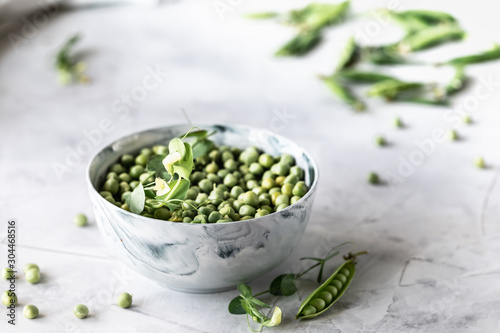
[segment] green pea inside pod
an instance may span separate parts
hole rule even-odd
[[[340,266],[337,269],[325,282],[311,293],[302,303],[295,317],[297,319],[308,319],[313,318],[327,311],[331,306],[337,302],[347,289],[353,278],[355,271],[355,265],[352,259],[349,259]],[[345,283],[341,282],[345,277]],[[345,274],[347,270],[349,273]],[[340,279],[337,277],[341,276]]]

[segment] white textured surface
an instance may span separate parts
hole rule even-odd
[[[360,260],[358,273],[345,297],[326,315],[304,323],[292,320],[299,303],[298,295],[276,301],[284,312],[283,325],[272,330],[278,332],[415,332],[497,332],[500,328],[500,264],[498,260],[500,249],[500,188],[497,183],[499,156],[500,95],[498,86],[472,110],[475,125],[457,127],[463,141],[437,144],[432,154],[402,183],[394,187],[366,185],[365,177],[370,170],[397,173],[401,158],[407,159],[436,128],[448,129],[457,125],[444,118],[447,109],[405,105],[388,105],[372,100],[367,114],[354,114],[333,100],[313,75],[332,70],[341,42],[372,22],[368,16],[328,32],[327,43],[305,59],[272,59],[272,53],[293,31],[270,22],[256,22],[242,19],[240,13],[256,10],[291,7],[303,1],[282,1],[267,5],[262,1],[241,1],[221,20],[212,7],[213,2],[185,1],[156,7],[117,7],[66,13],[56,16],[14,49],[3,36],[0,46],[0,169],[1,267],[6,259],[5,231],[8,216],[18,219],[18,263],[38,262],[44,275],[42,283],[32,286],[19,279],[18,286],[20,304],[38,304],[42,317],[32,321],[25,320],[18,306],[18,327],[7,327],[3,307],[0,313],[0,332],[247,332],[245,317],[230,316],[225,309],[236,291],[209,295],[192,295],[173,292],[157,287],[111,258],[94,223],[83,230],[72,225],[72,216],[81,211],[92,214],[84,179],[85,156],[59,180],[52,168],[52,162],[64,163],[68,149],[75,149],[85,138],[82,131],[96,129],[103,118],[110,118],[113,128],[91,149],[93,153],[109,141],[139,129],[184,122],[182,107],[195,122],[241,123],[278,130],[273,112],[285,109],[293,116],[280,132],[307,148],[320,164],[321,180],[309,227],[295,252],[281,267],[252,283],[254,290],[263,290],[275,275],[300,268],[298,257],[318,253],[333,244],[351,240],[371,253]],[[472,3],[452,1],[411,1],[411,7],[446,10],[458,16],[469,33],[469,40],[418,55],[435,61],[490,47],[500,28],[497,4],[483,0]],[[81,32],[85,39],[77,46],[84,54],[92,84],[59,88],[51,65],[52,53],[72,32]],[[129,111],[115,102],[141,84],[149,67],[167,69],[170,75]],[[500,81],[499,62],[471,67],[468,72],[477,78],[468,91],[457,98],[454,110],[471,100],[479,86],[485,91],[479,78]],[[123,291],[134,293],[135,307],[126,311],[113,304],[117,294]],[[434,74],[445,80],[448,71],[408,69],[408,77],[432,78]],[[80,321],[72,315],[72,307],[79,302],[90,305],[91,317]],[[394,144],[381,150],[373,145],[373,137],[381,132]],[[355,11],[385,6],[386,1],[357,1]],[[491,169],[475,170],[471,161],[477,155],[484,155]],[[399,114],[409,126],[402,131],[391,128],[390,119]],[[397,36],[397,30],[384,28],[373,42]],[[311,281],[301,282],[302,296],[315,287]]]

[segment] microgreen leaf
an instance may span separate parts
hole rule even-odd
[[[180,138],[189,138],[193,137],[198,138],[204,138],[207,136],[208,132],[209,131],[203,130],[198,130],[196,131],[191,131],[185,134],[180,136]]]
[[[247,299],[251,302],[256,305],[267,308],[269,308],[272,307],[267,304],[263,302],[256,298],[251,297],[251,298]]]
[[[182,156],[180,157],[184,157],[186,153],[186,149],[184,143],[181,139],[177,138],[173,138],[169,143],[169,151],[170,153],[177,152]]]
[[[131,194],[127,199],[127,204],[132,212],[136,214],[140,214],[144,209],[145,197],[144,187],[143,189],[142,183],[138,183],[140,184],[133,190]]]
[[[270,287],[270,294],[277,296],[279,296],[283,295],[281,289],[281,283],[283,279],[287,274],[282,274],[278,276],[271,282]]]
[[[242,296],[246,297],[248,298],[252,296],[252,291],[251,287],[245,284],[241,283],[240,285],[239,283],[237,287],[240,292],[241,292]]]
[[[174,173],[176,173],[181,177],[188,180],[193,169],[193,152],[190,144],[188,143],[183,143],[184,151],[184,155],[180,154],[183,156],[181,160],[173,164],[173,169]]]
[[[244,299],[240,296],[237,296],[229,303],[228,310],[231,314],[237,315],[244,314],[246,313],[245,309],[242,307],[242,303],[240,302]]]
[[[158,154],[150,157],[147,164],[146,171],[150,171],[155,173],[155,177],[159,177],[166,181],[169,181],[171,177],[169,173],[166,171],[164,166],[162,162],[165,157],[165,155],[158,155]]]
[[[209,152],[212,148],[214,144],[211,140],[204,139],[199,141],[198,141],[193,144],[193,156],[195,159]]]

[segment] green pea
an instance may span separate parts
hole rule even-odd
[[[339,274],[341,274],[345,276],[346,277],[348,277],[350,275],[350,271],[348,269],[344,268],[342,268],[339,272]]]
[[[274,212],[274,210],[268,205],[261,205],[260,208],[261,210],[265,210],[269,212],[270,213]]]
[[[375,143],[379,146],[386,146],[387,144],[387,143],[384,137],[382,136],[377,136],[375,139]]]
[[[2,296],[2,303],[6,306],[8,307],[12,305],[16,306],[18,301],[16,293],[15,292],[9,291],[5,291]]]
[[[271,167],[271,171],[275,174],[279,175],[280,176],[286,176],[289,172],[290,168],[288,164],[285,164],[280,162],[280,163],[275,164]]]
[[[213,184],[217,184],[222,182],[221,178],[214,174],[209,173],[208,175],[207,173],[207,179],[211,181]]]
[[[111,178],[107,180],[106,181],[104,184],[104,190],[109,192],[113,194],[115,194],[118,192],[119,188],[119,184],[117,180],[112,178]]]
[[[340,273],[339,273],[335,276],[334,280],[338,280],[339,281],[343,284],[346,283],[347,279],[348,278],[344,275]]]
[[[276,205],[275,204],[275,202],[277,198],[281,195],[282,195],[281,192],[273,192],[271,195],[271,200],[272,204]]]
[[[208,217],[208,222],[211,223],[215,223],[219,220],[223,218],[223,216],[220,212],[216,211],[212,211]]]
[[[237,170],[238,165],[236,161],[232,159],[231,159],[224,162],[224,168],[230,171],[233,171]]]
[[[226,216],[230,216],[234,214],[235,212],[233,208],[229,205],[226,205],[219,210],[219,211],[221,215]]]
[[[243,198],[243,202],[247,205],[253,206],[254,207],[258,206],[259,202],[259,200],[257,194],[251,191],[248,191],[244,193]]]
[[[242,216],[254,216],[256,212],[255,208],[249,205],[245,204],[246,205],[241,206],[239,210],[239,214]]]
[[[291,205],[300,200],[302,198],[298,196],[292,196],[291,200],[290,198],[290,203]]]
[[[236,199],[240,195],[245,192],[244,191],[240,186],[234,186],[231,190],[231,197]]]
[[[276,192],[282,193],[281,192],[281,188],[279,187],[274,187],[272,188],[267,192],[271,195]]]
[[[196,198],[195,202],[198,204],[201,204],[207,201],[208,199],[208,195],[205,193],[199,193]]]
[[[108,191],[100,191],[99,193],[102,197],[113,196],[111,195],[113,194]]]
[[[191,174],[190,179],[192,183],[197,183],[204,179],[206,176],[206,174],[204,172],[196,171]]]
[[[81,319],[86,318],[89,312],[89,311],[88,307],[82,304],[79,304],[74,307],[73,312],[75,316]]]
[[[88,220],[85,214],[79,213],[73,219],[74,224],[81,227],[87,225]]]
[[[302,197],[307,193],[308,189],[307,185],[302,181],[300,181],[295,184],[295,185],[292,192],[294,196],[297,196]]]
[[[273,157],[268,154],[261,154],[258,159],[258,163],[264,167],[264,168],[268,169],[273,165],[274,161]]]
[[[239,220],[243,221],[246,220],[250,220],[254,218],[253,216],[244,216]]]
[[[163,208],[159,208],[154,212],[154,216],[156,219],[167,220],[172,216],[172,214],[169,209]]]
[[[368,182],[375,185],[380,183],[380,180],[378,174],[374,172],[370,172],[368,176]]]
[[[262,187],[268,190],[269,190],[276,186],[274,179],[270,178],[266,178],[262,180]]]
[[[459,140],[459,136],[456,130],[450,129],[449,131],[448,129],[447,135],[448,139],[452,141],[456,141]]]
[[[482,169],[486,168],[486,164],[484,159],[482,158],[484,157],[479,156],[474,159],[474,164],[477,168],[481,168]]]
[[[198,185],[199,187],[203,192],[208,193],[213,189],[213,184],[210,180],[206,179],[204,179],[200,181]]]
[[[239,210],[245,203],[241,200],[236,200],[233,202],[233,206],[236,211],[240,211]]]
[[[250,173],[254,174],[255,175],[259,175],[263,174],[264,170],[264,169],[260,163],[255,162],[251,164],[250,163],[249,169]]]
[[[140,175],[144,172],[144,167],[141,165],[133,165],[135,166],[131,167],[129,173],[132,178],[137,179],[141,176]]]
[[[129,183],[131,190],[133,190],[138,186],[140,182],[138,181],[133,181]]]
[[[32,284],[35,284],[39,282],[41,278],[40,272],[39,269],[35,268],[30,268],[32,269],[27,270],[25,274],[25,279],[28,283]]]
[[[152,148],[152,149],[154,153],[158,155],[162,155],[166,156],[168,153],[168,147],[167,147],[163,145],[157,145]]]
[[[223,183],[224,181],[224,184],[230,187],[234,187],[238,182],[237,176],[236,178],[233,174],[227,174],[224,178]]]
[[[109,172],[107,175],[106,180],[109,179],[113,179],[117,180],[119,179],[117,173],[113,172]]]
[[[219,168],[217,164],[218,163],[212,162],[205,167],[205,171],[208,173],[217,173],[217,172]]]
[[[323,299],[319,298],[315,298],[310,301],[310,305],[314,306],[318,312],[324,309],[326,305],[325,301]]]
[[[117,305],[123,308],[129,308],[132,304],[132,295],[125,292],[123,292],[118,296]]]
[[[263,180],[266,179],[270,178],[274,180],[275,176],[270,170],[268,170],[263,173],[262,178]]]
[[[120,173],[118,177],[120,180],[128,183],[132,181],[132,177],[127,173]]]
[[[259,205],[269,205],[271,204],[271,200],[265,197],[262,197],[262,199],[259,195]]]
[[[271,214],[269,212],[269,211],[261,209],[258,209],[256,213],[255,214],[255,218],[261,217],[267,215]]]
[[[233,153],[227,150],[223,152],[221,156],[222,162],[224,163],[229,160],[234,160],[234,158],[235,158]]]
[[[334,297],[336,297],[338,293],[338,289],[335,286],[331,285],[327,285],[324,289],[324,291],[328,292]]]
[[[393,123],[394,127],[399,128],[403,128],[404,126],[404,124],[400,117],[396,117],[394,118],[393,119]]]
[[[192,218],[190,217],[184,217],[182,220],[183,223],[190,223],[192,222]]]
[[[222,223],[233,222],[233,220],[231,218],[227,217],[219,219],[216,223]]]
[[[284,203],[279,205],[276,207],[276,210],[277,212],[282,210],[288,207],[289,205]]]
[[[284,183],[281,188],[281,193],[286,195],[290,197],[294,196],[293,195],[293,191],[294,185],[290,183]]]
[[[106,199],[104,200],[106,200],[111,203],[114,204],[116,203],[113,197],[112,196],[108,196],[104,198]]]
[[[120,164],[116,163],[111,166],[111,171],[117,174],[117,175],[125,172],[126,171],[124,167]]]
[[[203,155],[195,159],[195,163],[200,165],[203,166],[204,166],[211,162],[210,158],[206,155]]]
[[[126,202],[130,196],[132,192],[131,191],[127,191],[122,193],[120,198],[122,202]]]
[[[285,194],[280,194],[275,200],[274,204],[277,206],[284,204],[289,205],[289,196]]]
[[[208,217],[206,215],[200,214],[198,215],[196,215],[193,220],[192,223],[199,223],[204,224],[208,223]]]
[[[255,187],[251,189],[252,191],[253,192],[259,196],[262,194],[267,194],[266,190],[262,187],[259,186]]]
[[[120,181],[119,188],[119,193],[122,193],[130,191],[130,187],[128,183],[124,181],[122,181],[121,183]]]
[[[216,162],[220,160],[222,155],[218,150],[214,149],[215,150],[210,151],[208,155],[211,160]]]
[[[23,309],[23,315],[28,319],[33,319],[39,316],[39,311],[37,307],[33,305],[26,305]]]
[[[33,263],[28,263],[30,264],[26,264],[23,268],[24,273],[26,274],[27,271],[34,268],[38,270],[40,270],[38,265]]]
[[[255,188],[259,187],[259,183],[255,180],[248,180],[246,184],[246,187],[251,190]]]
[[[240,154],[240,159],[244,164],[249,165],[250,165],[258,160],[259,156],[258,152],[254,150],[248,149],[247,149]]]
[[[278,186],[282,186],[284,184],[284,180],[287,178],[284,176],[278,176],[278,178],[277,176],[275,180],[277,185]]]
[[[302,311],[301,314],[305,316],[311,315],[316,313],[317,311],[315,307],[311,305],[307,305]]]
[[[125,203],[121,205],[121,208],[125,210],[130,211],[130,210],[129,206]]]
[[[298,177],[299,180],[303,180],[304,178],[304,171],[301,167],[297,166],[294,166],[290,168],[290,175],[294,175]]]
[[[252,173],[248,173],[243,176],[243,181],[246,182],[250,181],[251,180],[256,180],[255,174],[254,176]]]
[[[283,154],[280,159],[280,163],[291,166],[295,164],[295,158],[289,154]]]
[[[144,167],[147,165],[148,157],[148,156],[141,154],[135,158],[135,163]]]
[[[15,274],[13,270],[13,269],[7,267],[2,269],[2,278],[6,280],[8,280],[14,278],[15,278]]]
[[[145,172],[139,176],[139,181],[144,184],[148,184],[154,182],[154,176],[149,172]]]
[[[128,154],[123,154],[121,158],[121,163],[126,166],[131,166],[134,162],[134,157],[132,155]]]
[[[334,287],[338,289],[336,290],[341,290],[343,285],[342,284],[339,280],[335,280],[335,279],[331,281],[330,285],[334,286]]]
[[[245,174],[249,173],[249,169],[247,165],[240,165],[239,167],[239,171],[243,174]]]
[[[148,159],[153,153],[153,151],[149,148],[144,148],[140,150],[140,154],[146,156]]]
[[[284,181],[284,184],[290,184],[295,185],[299,180],[299,178],[295,175],[290,174],[290,175],[287,176]]]
[[[329,304],[333,299],[333,294],[327,291],[323,291],[319,293],[318,292],[318,297],[322,299],[326,304]]]

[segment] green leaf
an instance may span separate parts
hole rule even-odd
[[[165,199],[163,200],[167,201],[175,199],[180,200],[184,200],[190,186],[190,181],[185,179],[180,179],[176,180],[169,183],[168,184],[171,190],[167,193]]]
[[[281,282],[281,291],[284,296],[290,296],[294,294],[297,290],[297,289],[294,282],[294,274],[286,274],[283,278]]]
[[[191,131],[187,133],[180,136],[178,137],[181,138],[193,138],[191,137],[198,138],[204,138],[207,136],[208,132],[209,131],[203,130],[199,130],[195,131]]]
[[[193,152],[190,144],[188,143],[183,143],[184,150],[184,154],[181,160],[173,164],[173,169],[174,173],[176,173],[181,177],[187,180],[189,180],[190,175],[193,169]]]
[[[251,298],[247,299],[251,302],[256,305],[267,308],[269,308],[272,307],[267,304],[263,302],[256,298],[251,297]]]
[[[475,64],[490,61],[496,60],[500,59],[500,46],[496,43],[493,48],[487,51],[481,53],[460,57],[452,59],[445,63],[458,66],[463,66],[471,64]]]
[[[139,214],[144,210],[145,198],[145,194],[144,189],[141,182],[139,185],[133,190],[131,194],[126,201],[132,213]]]
[[[356,96],[354,94],[348,87],[339,82],[339,81],[334,75],[329,77],[325,77],[321,78],[326,85],[336,96],[339,100],[347,104],[357,111],[361,111],[365,109],[364,103]]]
[[[242,284],[238,284],[237,288],[241,293],[242,296],[247,297],[252,297],[252,291],[251,287],[245,284],[241,283]]]
[[[344,17],[350,5],[350,1],[346,1],[338,4],[312,3],[301,9],[297,10],[291,11],[289,15],[288,23],[297,26],[302,29],[311,31],[312,30],[318,30],[330,25],[340,22]]]
[[[244,299],[240,296],[237,296],[229,303],[228,310],[231,314],[237,315],[244,314],[246,313],[245,309],[242,307],[242,303],[240,302]]]
[[[276,296],[280,296],[283,295],[281,289],[281,283],[283,279],[287,274],[282,274],[278,276],[271,282],[269,289],[270,289],[269,293]]]
[[[155,199],[156,195],[152,190],[146,189],[148,190],[144,190],[144,192],[146,197],[151,199]]]
[[[195,159],[200,157],[204,155],[210,151],[213,147],[214,143],[210,140],[204,139],[194,143],[192,147],[193,153],[193,158]]]
[[[181,158],[184,158],[186,151],[184,143],[181,139],[177,138],[173,138],[169,143],[169,151],[170,153],[177,152],[181,155]]]
[[[278,57],[283,56],[301,56],[306,54],[316,47],[317,43],[318,45],[322,38],[320,31],[305,31],[307,32],[302,32],[297,35],[289,41],[276,52],[274,55]]]
[[[165,155],[158,155],[158,154],[150,157],[147,164],[146,171],[150,171],[155,173],[155,177],[159,177],[168,182],[170,180],[171,176],[167,171],[164,166],[162,162],[165,157]]]
[[[277,17],[279,14],[275,12],[258,12],[256,13],[250,13],[245,15],[246,18],[255,19],[268,19]]]
[[[360,56],[360,49],[357,45],[353,37],[351,37],[347,42],[341,53],[341,56],[337,65],[336,71],[337,70],[338,71],[352,66],[359,60]]]

